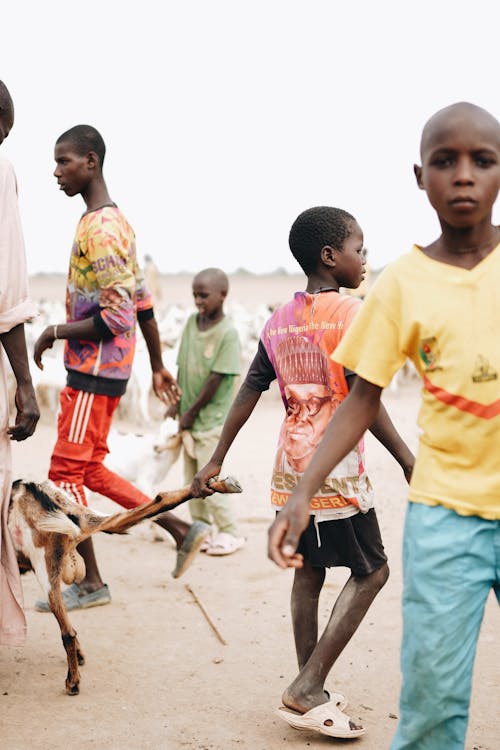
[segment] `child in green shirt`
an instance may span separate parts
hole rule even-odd
[[[223,423],[233,401],[235,381],[240,371],[240,346],[237,332],[230,320],[226,317],[223,308],[229,285],[227,276],[221,269],[207,267],[195,276],[192,286],[194,301],[198,311],[190,316],[183,331],[177,360],[178,368],[178,380],[182,395],[178,406],[180,431],[189,431],[192,438],[189,448],[184,447],[184,463],[185,483],[190,484],[198,470],[206,464],[219,440]],[[209,497],[192,499],[188,502],[192,518],[211,524],[215,527],[201,549],[211,555],[224,555],[233,553],[243,545],[244,540],[239,537],[228,496],[215,494]]]

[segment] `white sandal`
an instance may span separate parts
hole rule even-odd
[[[206,552],[207,555],[220,556],[232,554],[239,549],[245,544],[245,539],[241,537],[236,537],[228,533],[220,532],[213,538],[211,543]]]
[[[351,728],[351,718],[339,708],[339,704],[334,693],[334,699],[319,705],[305,713],[301,714],[294,712],[287,708],[281,707],[276,710],[276,714],[295,729],[316,731],[327,736],[346,739],[359,737],[365,734],[366,728],[355,729]]]

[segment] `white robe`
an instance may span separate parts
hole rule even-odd
[[[36,309],[28,297],[28,284],[24,242],[18,206],[16,177],[12,165],[4,160],[0,160],[0,334],[5,333],[36,315]],[[0,644],[18,646],[24,643],[26,635],[26,622],[24,614],[21,581],[15,553],[7,527],[7,517],[12,477],[11,442],[6,432],[9,422],[9,408],[6,375],[6,355],[2,348],[0,352],[0,509],[1,513],[0,534]]]

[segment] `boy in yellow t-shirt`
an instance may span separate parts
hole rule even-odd
[[[403,675],[399,725],[390,750],[463,750],[465,741],[475,651],[486,600],[492,588],[500,601],[500,477],[498,463],[500,452],[500,342],[496,328],[500,319],[500,229],[492,223],[492,209],[500,188],[500,124],[490,113],[464,101],[438,111],[424,126],[421,142],[421,165],[414,168],[419,188],[425,191],[440,220],[441,236],[427,247],[416,246],[381,274],[340,346],[333,352],[334,359],[357,373],[358,379],[346,401],[335,414],[314,457],[289,501],[269,530],[269,556],[281,567],[301,567],[301,557],[296,551],[299,537],[307,523],[308,501],[331,468],[339,462],[371,424],[379,407],[381,392],[408,356],[413,361],[422,379],[422,402],[419,416],[420,444],[412,479],[404,537],[403,637],[401,663]]]

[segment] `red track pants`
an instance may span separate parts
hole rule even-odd
[[[71,494],[79,504],[87,505],[84,487],[109,498],[125,508],[134,508],[151,500],[127,481],[108,469],[103,463],[108,452],[107,439],[113,415],[119,403],[120,397],[112,397],[80,391],[66,386],[60,394],[60,411],[58,417],[58,435],[51,459],[49,473],[49,478]]]

